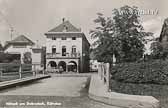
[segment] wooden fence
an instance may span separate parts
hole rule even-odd
[[[22,64],[6,63],[0,63],[0,81],[4,81],[18,79],[24,78],[30,76],[36,76],[38,74],[44,74],[44,72],[42,68],[40,71],[39,67],[41,67],[41,64]]]
[[[100,77],[100,78],[106,86],[107,91],[110,91],[110,64],[109,63],[105,63],[101,62],[98,66],[98,74]]]

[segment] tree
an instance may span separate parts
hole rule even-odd
[[[164,47],[167,46],[168,46],[168,44],[164,44],[164,45],[161,43],[157,41],[152,43],[150,48],[152,52],[151,53],[152,58],[155,59],[166,59],[168,56],[168,47]]]
[[[25,64],[31,64],[32,62],[31,53],[29,52],[25,52],[23,56],[24,56],[23,61]]]
[[[98,18],[93,21],[97,24],[98,24],[98,27],[95,28],[95,30],[91,30],[90,33],[92,38],[97,40],[93,43],[93,51],[92,49],[94,56],[95,54],[95,59],[99,60],[97,61],[112,62],[112,58],[111,55],[113,55],[115,51],[115,49],[117,49],[116,42],[120,42],[118,41],[113,41],[116,39],[112,37],[112,34],[114,33],[110,33],[112,28],[113,23],[111,19],[110,18],[106,18],[102,15],[104,14],[98,13]],[[115,45],[116,47],[111,47],[111,45]]]
[[[156,38],[154,42],[152,43],[150,48],[152,52],[151,55],[153,59],[163,59],[167,58],[168,54],[168,19],[167,17],[164,21],[161,32],[160,37]]]
[[[152,33],[148,32],[144,32],[143,26],[140,23],[140,19],[139,21],[140,16],[138,14],[138,9],[139,8],[135,7],[124,6],[119,9],[114,9],[112,14],[112,18],[109,17],[107,18],[102,15],[104,14],[98,13],[97,16],[98,14],[98,18],[93,21],[97,24],[99,25],[96,28],[90,32],[91,33],[91,37],[96,40],[93,44],[94,48],[94,54],[96,55],[96,59],[106,62],[112,62],[112,57],[113,53],[116,57],[117,58],[117,62],[129,62],[136,61],[143,57],[143,55],[145,48],[144,44],[148,41],[147,37],[152,36]]]
[[[1,43],[0,44],[0,53],[3,52],[3,47]]]

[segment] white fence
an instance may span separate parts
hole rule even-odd
[[[98,74],[100,77],[100,78],[106,86],[107,91],[110,91],[110,64],[109,63],[105,63],[101,62],[98,66]]]

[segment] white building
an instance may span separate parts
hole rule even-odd
[[[59,25],[46,33],[45,32],[46,38],[46,67],[51,69],[51,68],[53,69],[62,67],[64,71],[69,72],[67,71],[80,72],[88,72],[89,70],[89,49],[90,45],[88,41],[83,32],[81,32],[81,30],[72,25],[69,21],[64,21],[64,19],[63,18],[63,22]]]
[[[5,46],[4,51],[5,53],[14,54],[20,54],[21,56],[20,60],[22,64],[23,62],[24,64],[23,57],[24,59],[24,54],[27,53],[29,53],[31,57],[31,63],[34,64],[41,64],[41,49],[40,47],[36,47],[34,42],[29,39],[25,36],[23,35],[21,35],[19,36],[14,39],[10,41],[7,41]]]

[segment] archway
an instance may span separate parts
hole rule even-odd
[[[48,63],[48,67],[55,68],[57,68],[57,65],[55,61],[51,61]]]
[[[70,61],[68,64],[68,71],[75,72],[77,72],[77,63],[74,61]]]
[[[61,68],[62,66],[64,72],[65,70],[66,72],[66,63],[64,61],[60,61],[58,64],[58,68]]]

